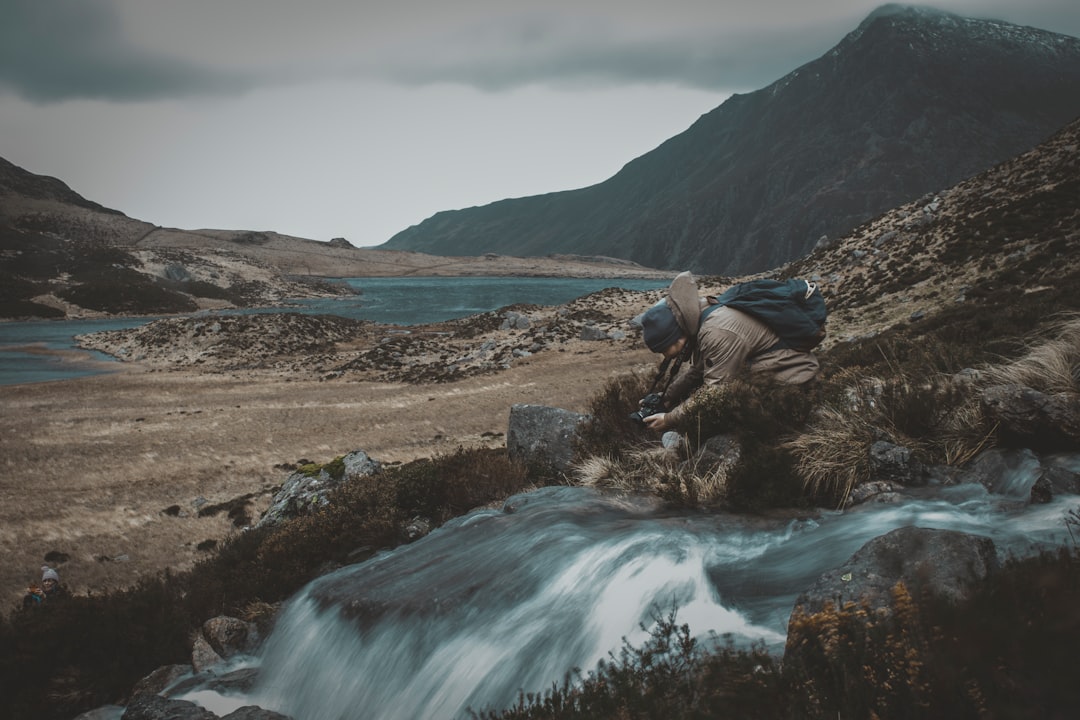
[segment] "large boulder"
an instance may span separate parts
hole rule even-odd
[[[840,567],[824,574],[796,599],[796,608],[809,615],[822,611],[828,606],[842,609],[847,603],[866,604],[873,611],[881,610],[888,614],[892,600],[892,590],[898,582],[903,582],[911,593],[925,592],[954,601],[960,601],[968,598],[976,584],[998,568],[998,559],[992,539],[961,532],[908,526],[894,530],[867,543]]]
[[[980,396],[981,407],[986,416],[998,424],[998,434],[1009,443],[1045,451],[1074,450],[1080,447],[1080,397],[1071,393],[1046,394],[1025,386],[1012,384],[988,387]]]
[[[574,447],[581,425],[590,416],[555,407],[521,404],[514,404],[511,408],[506,442],[509,458],[514,462],[551,469],[564,474],[569,470],[575,451]]]

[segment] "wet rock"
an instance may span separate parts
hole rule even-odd
[[[981,453],[964,468],[957,477],[957,483],[979,483],[991,492],[1019,499],[1028,497],[1032,486],[1042,471],[1042,466],[1038,457],[1031,450],[1025,449],[994,448]]]
[[[193,668],[189,665],[174,664],[160,667],[136,683],[131,692],[132,697],[142,694],[164,694],[167,689],[186,675],[190,674]]]
[[[199,634],[194,638],[191,656],[191,663],[196,672],[203,672],[209,669],[222,664],[224,660],[213,648],[203,635]]]
[[[914,457],[912,451],[908,448],[890,443],[882,440],[873,443],[869,449],[871,473],[875,479],[893,482],[906,486],[918,486],[926,484],[925,470],[923,465]]]
[[[987,417],[999,424],[998,435],[1011,444],[1033,448],[1040,451],[1071,450],[1080,447],[1080,397],[1069,393],[1045,394],[1031,388],[1020,385],[1002,385],[986,388],[980,397],[981,406]]]
[[[1080,494],[1080,474],[1064,467],[1056,466],[1043,466],[1041,473],[1032,486],[1031,495],[1031,502],[1045,503],[1050,502],[1057,494]]]
[[[830,604],[835,608],[842,608],[846,603],[867,604],[872,611],[882,611],[887,617],[891,612],[892,588],[902,581],[913,595],[923,591],[956,602],[968,599],[978,583],[999,567],[994,542],[988,538],[955,531],[912,527],[898,528],[868,542],[840,567],[824,574],[796,599],[796,607],[811,615],[822,611]]]
[[[122,717],[124,710],[124,706],[110,705],[106,705],[86,712],[75,717],[74,720],[118,720]]]
[[[1047,504],[1053,500],[1053,489],[1049,480],[1043,475],[1038,478],[1031,488],[1030,497],[1031,504]]]
[[[201,690],[207,690],[223,694],[246,694],[252,690],[258,678],[259,669],[251,667],[247,667],[218,675],[212,670],[200,672],[182,680],[171,686],[161,694],[167,697],[178,697],[190,692]]]
[[[128,704],[122,716],[122,720],[217,720],[218,716],[192,702],[165,698],[158,695],[144,694],[136,697]]]
[[[432,526],[430,520],[422,517],[414,517],[403,525],[402,532],[407,541],[411,542],[421,538],[427,535],[431,532]]]
[[[243,621],[237,618],[225,616],[217,616],[204,622],[202,629],[202,635],[217,654],[224,659],[228,659],[238,655],[251,653],[256,647],[259,640],[259,634],[254,624]]]
[[[896,497],[896,492],[899,488],[897,484],[886,480],[878,480],[863,483],[853,488],[845,502],[846,506],[853,506],[865,503],[872,500],[879,501]]]
[[[244,706],[224,716],[222,720],[291,720],[290,717],[273,711],[265,710],[256,706]]]

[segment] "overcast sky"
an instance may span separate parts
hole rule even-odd
[[[358,246],[374,245],[441,210],[480,205],[505,198],[578,188],[601,182],[723,102],[732,93],[756,90],[824,53],[882,3],[864,0],[315,0],[0,0],[0,156],[34,173],[58,177],[87,198],[156,224],[173,227],[269,230],[321,240],[344,236]],[[931,6],[971,17],[995,18],[1080,37],[1080,4],[1075,0],[940,0]]]

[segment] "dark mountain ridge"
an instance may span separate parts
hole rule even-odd
[[[832,50],[759,91],[734,96],[658,148],[634,160],[607,181],[586,188],[496,202],[480,207],[441,212],[397,234],[381,247],[450,255],[494,252],[529,256],[568,251],[622,257],[648,266],[726,274],[755,273],[807,254],[822,236],[838,237],[885,210],[947,187],[1035,146],[1080,114],[1080,39],[997,21],[969,19],[931,9],[889,5],[875,11]]]
[[[3,158],[0,158],[0,197],[17,194],[33,199],[54,201],[104,213],[123,215],[121,212],[107,208],[83,197],[74,191],[65,182],[53,177],[33,174],[15,165]],[[0,203],[0,218],[3,217],[4,206]]]

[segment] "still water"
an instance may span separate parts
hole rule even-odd
[[[330,314],[396,325],[410,325],[444,321],[522,303],[556,306],[610,286],[641,291],[668,286],[668,280],[509,277],[446,278],[442,277],[410,277],[406,278],[350,278],[343,281],[361,293],[351,297],[299,300],[290,306],[231,312],[299,312],[313,314]],[[76,350],[75,335],[136,327],[156,319],[152,317],[89,320],[39,321],[0,323],[0,385],[27,383],[78,377],[102,372],[102,366],[80,363],[25,351],[29,347],[57,350]],[[108,360],[107,356],[97,353],[86,353],[87,359]]]

